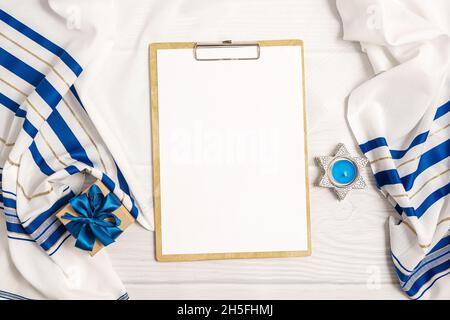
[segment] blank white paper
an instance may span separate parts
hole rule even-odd
[[[192,49],[166,49],[157,51],[160,155],[161,223],[162,255],[216,253],[290,251],[304,251],[308,249],[304,131],[303,121],[302,56],[301,46],[276,46],[272,47],[261,47],[261,57],[257,60],[245,61],[198,61],[194,59]]]

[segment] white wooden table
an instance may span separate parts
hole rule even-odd
[[[109,251],[113,263],[132,299],[362,299],[405,299],[398,285],[390,258],[387,218],[394,211],[377,191],[369,167],[364,174],[369,188],[351,192],[345,201],[339,202],[330,190],[315,187],[320,172],[314,161],[314,156],[331,154],[339,141],[345,143],[352,153],[358,152],[358,148],[346,121],[346,99],[352,89],[372,76],[371,68],[365,56],[360,53],[359,45],[342,41],[342,31],[334,0],[258,0],[229,0],[226,5],[240,6],[232,15],[223,15],[214,37],[224,39],[236,33],[236,39],[262,39],[299,38],[305,41],[305,52],[309,147],[309,171],[311,183],[312,256],[304,258],[216,261],[175,263],[157,263],[154,258],[154,233],[133,225]],[[194,0],[191,12],[184,7],[185,11],[164,25],[169,31],[159,31],[157,41],[192,40],[195,36],[207,41],[211,37],[197,30],[217,27],[213,18],[204,18],[208,14],[207,1]],[[217,14],[218,8],[212,8],[211,15]],[[186,1],[177,1],[178,5],[186,5]]]

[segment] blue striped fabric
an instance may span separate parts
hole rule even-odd
[[[1,290],[0,291],[0,300],[32,300],[28,298],[27,298],[23,296],[19,295],[9,292]]]
[[[16,209],[16,202],[15,200],[5,196],[3,196],[3,205],[5,208],[9,208]],[[7,191],[2,190],[2,193],[7,194]]]
[[[76,76],[80,75],[82,71],[81,67],[65,50],[41,35],[27,26],[10,15],[3,10],[0,10],[0,20],[4,22],[10,26],[43,47],[57,56],[71,69]]]
[[[9,109],[15,113],[16,113],[17,109],[19,108],[19,104],[14,101],[6,96],[4,95],[0,92],[0,104],[4,105],[5,107]]]
[[[87,155],[85,150],[73,132],[57,110],[56,110],[48,117],[47,121],[50,126],[58,137],[61,142],[66,150],[70,155],[74,159],[79,161],[89,166],[90,168],[94,166],[92,162]]]
[[[0,92],[0,105],[10,112],[15,125],[20,124],[24,133],[29,137],[29,146],[24,150],[43,179],[65,172],[66,176],[83,175],[83,170],[92,169],[92,174],[103,181],[110,190],[125,194],[130,204],[129,210],[136,219],[138,210],[131,196],[127,183],[109,153],[100,152],[93,144],[91,136],[98,133],[87,132],[78,122],[88,118],[72,81],[82,73],[82,68],[68,52],[0,9],[0,20],[13,32],[18,32],[59,59],[67,69],[58,69],[57,77],[49,78],[47,73],[51,70],[45,72],[41,69],[42,64],[36,60],[36,55],[29,55],[33,48],[22,49],[28,44],[0,47],[0,65],[6,70],[1,75],[2,81],[18,92],[16,97],[9,96],[7,92]],[[5,186],[0,194],[1,208],[8,217],[6,224],[9,239],[27,241],[31,243],[36,242],[52,257],[70,236],[64,226],[55,218],[55,213],[76,195],[67,185],[58,199],[51,193],[43,192],[41,196],[52,196],[53,205],[42,209],[41,213],[22,222],[16,205],[19,199],[9,184]],[[20,89],[15,88],[11,83],[18,84],[14,79],[19,79],[30,86]],[[0,140],[0,161],[7,158],[7,154],[1,154],[10,150],[2,148]],[[108,159],[110,176],[106,172],[101,158]],[[68,86],[63,91],[53,82],[63,80],[62,86]],[[28,97],[21,96],[30,87],[34,89]],[[14,55],[15,50],[21,51],[21,55]],[[28,55],[28,59],[23,60],[23,55]],[[43,123],[36,120],[43,117]]]
[[[51,256],[57,252],[59,248],[63,245],[66,240],[71,237],[71,234],[68,234],[59,244],[54,250],[49,253],[49,256]]]
[[[395,267],[396,272],[401,284],[402,289],[410,296],[412,297],[416,296],[415,299],[420,299],[423,295],[432,285],[436,281],[447,274],[446,272],[450,266],[450,236],[447,236],[442,239],[429,251],[425,257],[413,270],[409,270],[403,266],[398,258],[392,254],[392,257],[396,263],[398,263],[400,267]],[[427,287],[423,286],[434,277],[443,272],[445,273],[438,277]]]
[[[404,213],[408,216],[415,216],[419,218],[426,213],[427,210],[435,203],[441,199],[447,196],[450,192],[450,182],[446,185],[436,190],[427,196],[423,202],[417,208],[411,207],[399,207],[399,211]]]
[[[434,131],[439,131],[441,135],[435,135],[433,144],[428,144],[431,133],[427,131],[416,135],[411,141],[406,149],[399,150],[391,149],[387,138],[379,137],[366,142],[360,145],[361,150],[368,156],[371,161],[376,160],[373,152],[379,149],[384,152],[387,148],[392,160],[387,157],[380,156],[383,161],[391,161],[390,166],[395,168],[383,169],[387,166],[373,166],[377,187],[390,195],[395,209],[401,217],[419,219],[425,216],[434,208],[448,201],[450,192],[450,183],[447,178],[437,180],[450,169],[448,160],[450,155],[450,141],[446,122],[441,121],[441,125]],[[433,285],[438,280],[448,274],[450,270],[450,236],[447,235],[431,248],[420,262],[413,268],[407,269],[398,257],[392,254],[396,272],[403,289],[411,298],[420,299]],[[443,117],[450,112],[450,101],[436,109],[433,124],[439,119],[446,121]],[[397,168],[398,163],[409,163],[409,169],[401,171]],[[422,147],[419,155],[410,155],[413,149],[420,144]],[[404,195],[391,195],[392,190],[403,191]],[[425,188],[430,181],[440,182],[430,188]],[[414,202],[410,201],[414,196]],[[421,181],[418,186],[417,180]],[[441,219],[447,217],[443,215]],[[377,154],[382,155],[379,151]]]
[[[33,233],[46,221],[51,217],[61,208],[67,204],[75,195],[73,192],[69,192],[68,194],[58,200],[47,210],[43,212],[38,216],[30,223],[27,225],[26,230],[28,234],[32,234]]]
[[[448,102],[438,108],[435,115],[434,120],[436,120],[448,113],[450,110],[450,101],[448,101]]]
[[[400,159],[410,150],[414,147],[425,142],[427,139],[429,132],[429,130],[418,135],[413,139],[409,145],[409,147],[403,150],[389,150],[393,159]],[[359,145],[362,152],[367,153],[377,148],[384,147],[388,147],[389,145],[385,137],[379,137]],[[434,119],[435,120],[439,119],[450,111],[450,101],[449,101],[437,109]]]
[[[113,190],[115,189],[116,185],[112,179],[107,176],[108,175],[103,174],[101,180],[108,189]],[[132,204],[133,202],[133,206],[132,210],[129,211],[136,220],[138,213],[137,207],[134,205],[134,201],[131,197]],[[125,185],[126,189],[128,189],[128,185]],[[122,183],[125,183],[125,180],[122,180]]]
[[[48,176],[49,176],[55,173],[55,172],[47,163],[40,153],[37,147],[35,142],[33,141],[30,146],[29,149],[31,153],[34,160],[38,166],[41,171],[42,172]]]
[[[117,300],[129,300],[129,296],[128,293],[124,293],[124,294],[120,296]]]
[[[422,154],[419,161],[417,168],[415,171],[405,176],[401,177],[396,169],[380,171],[375,174],[376,183],[379,188],[389,184],[402,184],[407,192],[408,191],[411,190],[414,184],[416,178],[423,172],[430,167],[437,163],[446,158],[450,155],[450,139]]]
[[[34,125],[27,119],[25,119],[23,126],[23,128],[28,134],[31,138],[35,138],[38,132],[38,131]]]

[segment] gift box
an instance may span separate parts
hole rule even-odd
[[[109,190],[101,181],[98,180],[79,195],[71,199],[68,204],[58,211],[56,215],[61,222],[65,225],[68,230],[76,239],[75,246],[83,250],[88,251],[91,256],[93,256],[104,247],[112,243],[127,227],[133,223],[135,219],[131,214],[123,205],[116,195]]]

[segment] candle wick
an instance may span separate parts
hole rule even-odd
[[[344,171],[343,173],[344,177],[347,177],[348,175],[347,171]]]

